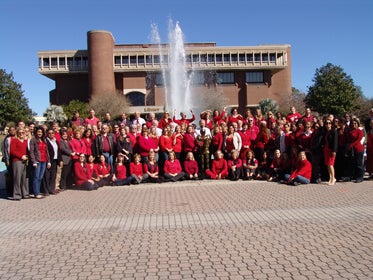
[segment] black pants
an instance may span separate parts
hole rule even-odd
[[[57,160],[53,160],[52,159],[50,168],[46,168],[43,180],[43,184],[44,193],[48,195],[48,194],[52,194],[55,193],[56,186],[57,168],[58,161]]]

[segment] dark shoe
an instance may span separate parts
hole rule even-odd
[[[362,178],[359,178],[355,180],[355,183],[360,183],[364,181]]]
[[[299,182],[293,182],[294,187],[295,186],[298,186],[302,184]]]
[[[30,199],[32,197],[28,196],[25,196],[21,199]]]
[[[22,198],[18,198],[8,197],[9,200],[16,201],[20,201],[21,199]]]

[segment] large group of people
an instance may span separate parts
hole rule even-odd
[[[337,182],[363,182],[366,171],[371,178],[373,171],[373,107],[370,112],[370,118],[363,123],[357,117],[346,113],[342,116],[314,116],[308,107],[303,115],[291,107],[290,112],[284,115],[278,112],[268,112],[264,115],[258,107],[254,112],[247,110],[244,115],[239,114],[237,108],[201,112],[197,121],[192,109],[190,118],[182,111],[178,117],[175,109],[172,115],[166,111],[159,120],[153,112],[144,119],[138,111],[130,119],[124,112],[120,119],[113,120],[109,111],[102,120],[95,116],[95,109],[90,109],[87,118],[81,118],[79,112],[75,112],[72,118],[66,126],[61,128],[57,122],[49,126],[45,125],[37,126],[33,123],[27,124],[21,121],[15,127],[10,127],[2,145],[2,160],[7,165],[7,189],[10,199],[19,200],[33,197],[37,199],[56,194],[70,188],[86,190],[95,190],[103,186],[117,186],[134,184],[172,182],[183,180],[264,180],[294,185],[324,182],[329,185],[333,185]]]

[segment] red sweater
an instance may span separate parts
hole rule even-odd
[[[137,139],[138,151],[139,152],[141,156],[146,156],[150,153],[149,152],[151,148],[152,150],[154,143],[152,139],[153,138],[142,136],[144,135],[139,135]]]
[[[127,177],[127,173],[126,166],[123,164],[117,164],[116,167],[116,178],[120,180],[128,178]]]
[[[198,173],[198,165],[197,161],[193,160],[188,160],[184,161],[184,171],[187,172],[185,173],[189,175],[193,175],[197,173]]]
[[[186,133],[185,135],[184,133],[183,144],[183,149],[185,153],[191,151],[195,151],[195,137],[188,133]]]
[[[299,175],[308,179],[309,180],[311,179],[312,167],[311,163],[307,160],[301,160],[303,161],[298,160],[296,164],[295,169],[292,173],[289,179],[289,181],[293,180],[295,177]]]
[[[26,139],[22,142],[17,138],[13,137],[10,143],[10,155],[12,159],[13,162],[18,161],[22,161],[22,156],[27,155],[28,144],[28,140]]]
[[[228,173],[228,168],[227,161],[223,158],[219,159],[214,159],[212,162],[212,167],[211,169],[214,174],[227,173]]]
[[[131,162],[130,165],[130,174],[133,174],[137,176],[143,176],[143,167],[141,163],[136,164],[135,162]]]
[[[175,159],[174,161],[168,160],[165,161],[164,168],[164,173],[168,173],[173,174],[182,172],[182,169],[179,160]]]
[[[105,163],[106,164],[98,163],[95,166],[95,170],[98,176],[102,175],[104,176],[108,174],[110,174],[111,168],[110,170],[110,165]]]
[[[159,139],[159,143],[160,151],[166,151],[168,149],[172,149],[172,138],[168,136],[161,135]]]
[[[80,162],[75,162],[74,167],[74,172],[75,184],[79,186],[83,184],[85,182],[91,179],[92,173],[91,175],[90,169],[86,166],[85,162],[83,166],[82,166]]]
[[[357,129],[353,129],[348,132],[347,139],[346,139],[348,144],[349,142],[350,146],[349,147],[354,149],[356,152],[360,153],[364,151],[364,147],[361,143],[361,141],[364,136],[363,131],[358,128]]]

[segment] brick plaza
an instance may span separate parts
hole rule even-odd
[[[205,181],[185,182],[119,187],[106,187],[90,192],[71,190],[41,200],[31,199],[19,201],[0,199],[0,279],[373,279],[373,181],[365,181],[359,184],[351,183],[338,183],[334,186],[321,185],[291,186],[255,181]]]

